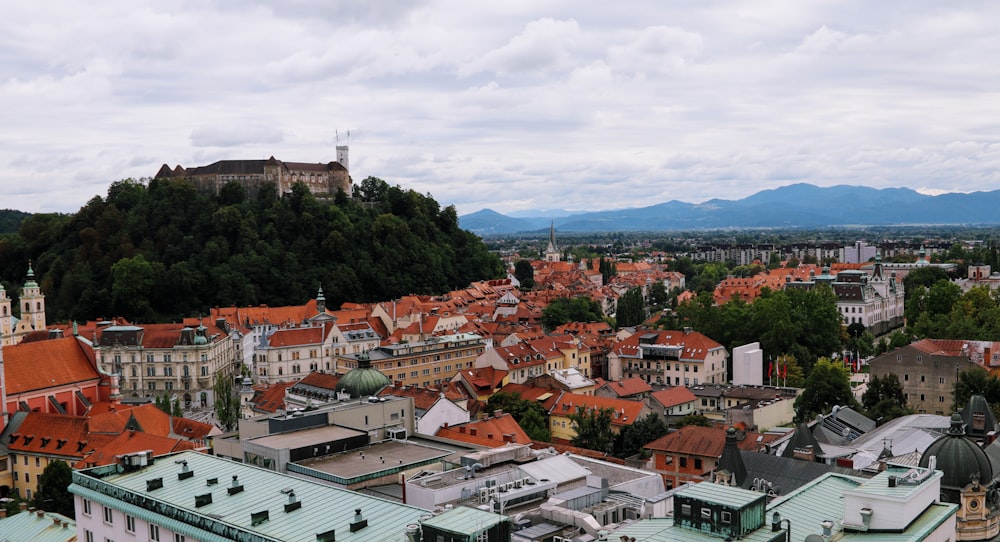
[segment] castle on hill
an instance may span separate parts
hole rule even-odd
[[[164,163],[155,176],[156,179],[180,178],[189,180],[202,192],[218,194],[223,186],[231,182],[239,183],[252,197],[265,185],[270,184],[275,186],[279,195],[290,193],[294,184],[300,182],[306,185],[314,196],[321,197],[334,197],[340,190],[349,198],[352,194],[352,180],[349,173],[348,156],[348,146],[339,144],[336,148],[337,160],[326,163],[283,162],[272,157],[265,160],[221,160],[208,165],[186,168],[178,165],[172,169]]]

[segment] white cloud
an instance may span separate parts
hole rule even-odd
[[[348,2],[112,1],[90,5],[56,1],[11,4],[0,21],[0,166],[1,208],[74,211],[118,178],[153,176],[161,163],[195,166],[223,159],[275,157],[298,161],[331,160],[337,132],[351,131],[352,175],[359,180],[370,174],[426,193],[466,214],[485,206],[504,212],[526,207],[579,209],[629,207],[675,199],[693,202],[738,197],[793,182],[919,187],[923,192],[993,190],[1000,179],[1000,76],[992,60],[1000,55],[1000,37],[990,25],[1000,16],[1000,5],[890,0],[886,2],[766,0],[759,2],[627,2],[613,9],[594,2],[510,2],[474,5],[453,0]]]

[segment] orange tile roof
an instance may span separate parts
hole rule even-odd
[[[652,391],[651,387],[644,379],[637,377],[633,377],[624,379],[620,381],[606,381],[601,387],[606,387],[615,393],[619,397],[626,397]]]
[[[510,413],[504,413],[497,417],[493,417],[485,420],[470,422],[461,425],[443,426],[438,429],[435,436],[463,442],[491,447],[499,447],[509,443],[526,444],[532,444],[531,440],[516,421]]]
[[[87,419],[77,416],[36,412],[29,412],[16,432],[9,435],[8,449],[12,452],[28,454],[42,454],[81,458],[98,447],[102,446],[114,437],[106,435],[99,435],[88,433]]]
[[[685,331],[664,331],[638,332],[619,342],[613,350],[620,355],[627,356],[634,356],[638,354],[641,340],[651,333],[657,334],[650,344],[678,346],[684,346],[681,355],[681,360],[705,360],[709,351],[724,347],[720,344],[697,331],[686,332]]]
[[[276,348],[315,345],[319,345],[323,343],[331,327],[327,325],[309,327],[280,329],[276,331],[268,336],[268,342],[270,346]]]
[[[681,405],[688,402],[696,401],[696,396],[687,388],[683,386],[676,386],[678,387],[669,388],[652,393],[651,397],[655,399],[660,405],[667,407]]]
[[[93,357],[92,349],[81,341],[74,337],[62,338],[3,347],[4,377],[7,396],[100,379],[100,377],[92,361]],[[87,354],[86,349],[91,349],[91,354]]]
[[[285,408],[284,400],[286,389],[296,383],[283,381],[267,385],[254,387],[254,394],[251,400],[255,410],[262,412],[274,413]]]
[[[721,457],[726,437],[726,430],[722,428],[695,426],[684,426],[678,430],[662,437],[646,445],[645,448],[656,451],[685,454],[689,455],[716,458]],[[756,451],[762,446],[775,440],[779,436],[777,435],[748,432],[742,440],[738,440],[737,445],[741,450]]]
[[[112,464],[116,461],[116,456],[124,454],[151,450],[155,458],[171,453],[186,450],[192,450],[198,447],[195,443],[178,438],[173,438],[153,435],[139,431],[126,431],[113,438],[73,465],[73,469],[79,469]]]
[[[587,409],[598,409],[602,410],[608,408],[614,411],[611,423],[615,426],[624,426],[631,425],[640,417],[646,405],[640,401],[567,393],[563,393],[549,409],[550,415],[565,416],[575,412],[580,407]]]

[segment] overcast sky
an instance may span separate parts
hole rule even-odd
[[[191,167],[226,159],[277,158],[284,161],[327,162],[334,159],[337,139],[350,145],[350,171],[356,184],[369,175],[427,194],[465,214],[487,207],[504,213],[527,209],[593,210],[643,206],[673,200],[739,199],[761,190],[799,182],[911,188],[929,194],[1000,189],[1000,3],[920,1],[644,1],[640,2],[446,1],[108,1],[6,2],[0,31],[0,207],[33,212],[74,212],[118,179],[151,177],[163,163]]]

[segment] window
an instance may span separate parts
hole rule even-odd
[[[91,515],[91,502],[87,499],[83,499],[83,514],[89,516]]]
[[[922,383],[925,382],[925,375],[920,375],[920,380]]]
[[[939,396],[939,402],[942,403],[944,402],[944,396]]]
[[[126,531],[131,533],[135,533],[135,517],[126,514],[125,518],[126,520]]]
[[[201,376],[208,376],[208,367],[206,366],[202,366],[201,369]]]
[[[722,511],[721,514],[721,522],[724,524],[730,524],[732,521],[732,516],[731,512],[727,511]]]
[[[685,468],[687,467],[687,457],[681,457],[679,458],[680,462],[680,467]]]
[[[174,541],[177,542],[185,542],[185,536],[180,534],[175,533],[174,537]]]
[[[150,541],[155,542],[160,542],[159,529],[158,525],[150,524],[149,527],[149,537]]]
[[[904,381],[909,381],[909,376],[908,374],[904,374]]]
[[[702,460],[699,458],[695,458],[694,461],[694,467],[699,470],[702,469]]]
[[[701,508],[700,513],[702,519],[707,519],[705,520],[711,519],[712,515],[712,513],[711,509],[707,508]]]
[[[40,459],[39,457],[35,457],[35,467],[40,467]]]
[[[155,366],[147,366],[147,376],[151,377],[155,376]]]
[[[156,391],[157,387],[156,386],[156,382],[148,382],[148,389],[151,391]]]
[[[171,361],[171,354],[164,354],[163,358],[163,362],[168,363],[172,362]]]
[[[173,376],[173,367],[168,365],[164,367],[164,376]]]
[[[103,518],[105,523],[109,524],[113,524],[113,510],[107,506],[103,506]]]
[[[945,378],[943,377],[939,377],[939,384],[944,384],[945,382]]]
[[[94,542],[94,538],[92,532],[88,530],[84,530],[84,534],[85,534],[84,538],[85,542]]]

